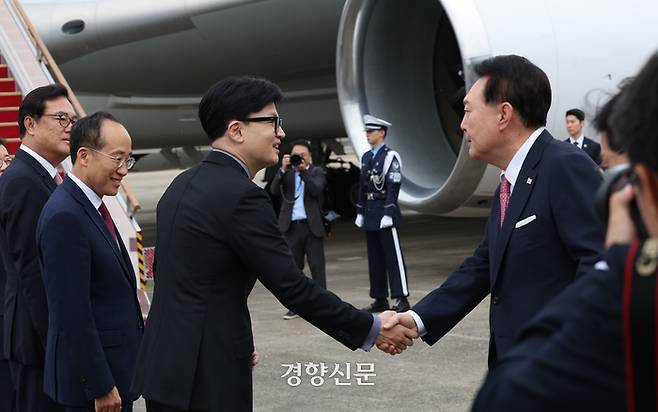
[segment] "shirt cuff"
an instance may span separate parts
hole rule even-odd
[[[381,328],[381,319],[377,316],[373,315],[373,322],[370,331],[361,347],[361,349],[367,352],[371,350],[375,343],[376,339],[380,332]]]
[[[419,334],[421,337],[427,334],[427,331],[422,320],[418,314],[412,310],[407,311],[413,318],[417,326]]]

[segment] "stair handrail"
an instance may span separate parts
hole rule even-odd
[[[54,59],[32,23],[24,9],[18,0],[8,0],[13,7],[21,23],[26,30],[35,46],[40,54],[39,58],[51,71],[56,81],[64,86],[68,90],[69,99],[79,117],[86,117],[86,113],[72,89],[66,80]],[[130,218],[141,209],[141,205],[127,183],[122,181],[121,185],[131,209],[127,211]]]

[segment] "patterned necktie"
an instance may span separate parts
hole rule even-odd
[[[61,176],[57,171],[54,178],[55,185],[56,184],[58,187],[63,181],[63,180]]]
[[[109,211],[104,203],[101,203],[101,204],[98,209],[105,223],[108,230],[112,237],[112,238],[116,240],[116,234],[114,226],[111,215],[110,215]]]
[[[510,190],[511,186],[509,181],[502,174],[501,179],[499,198],[500,202],[500,226],[502,227],[504,220],[507,208],[509,204],[510,194]]]

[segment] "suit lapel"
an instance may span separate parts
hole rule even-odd
[[[81,206],[87,215],[99,231],[119,261],[124,273],[124,278],[130,278],[130,272],[128,268],[124,257],[119,249],[116,241],[112,237],[108,230],[106,225],[100,214],[93,206],[87,197],[82,191],[71,179],[67,177],[62,184],[62,185]],[[117,238],[120,242],[120,238],[117,230]]]
[[[500,269],[510,237],[520,216],[523,211],[535,185],[537,174],[535,168],[541,157],[544,149],[549,142],[553,138],[548,132],[543,131],[531,148],[527,155],[520,172],[516,180],[505,217],[503,225],[500,229],[495,243],[494,264],[494,269],[492,273],[491,285],[493,289],[497,275]],[[499,200],[493,203],[498,205],[499,211]],[[499,227],[499,220],[495,223]],[[499,219],[499,213],[495,216]]]
[[[23,150],[18,149],[15,154],[15,158],[25,163],[39,175],[40,175],[44,184],[48,189],[51,193],[55,190],[57,186],[54,181],[54,180],[49,174],[47,170],[34,158],[29,154]]]

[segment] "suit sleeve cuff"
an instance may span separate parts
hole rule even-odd
[[[371,350],[375,343],[377,337],[381,329],[381,319],[377,316],[373,315],[373,322],[370,330],[361,348],[363,350],[367,352]]]
[[[418,329],[419,335],[421,337],[427,334],[427,331],[422,320],[418,314],[412,310],[407,311],[413,318],[416,324]]]

